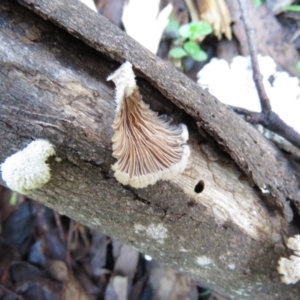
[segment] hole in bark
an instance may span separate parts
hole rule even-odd
[[[201,180],[200,180],[195,187],[194,190],[196,193],[201,193],[204,189],[204,182]]]
[[[197,205],[197,202],[193,200],[192,200],[188,202],[187,205],[189,207],[193,207]]]
[[[206,140],[203,138],[198,140],[198,145],[207,144]]]

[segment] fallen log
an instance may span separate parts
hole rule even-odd
[[[95,14],[79,2],[57,1],[18,1],[56,25],[42,19],[13,1],[4,1],[0,5],[0,54],[1,110],[0,131],[1,137],[0,156],[1,162],[8,156],[27,145],[32,139],[45,138],[54,144],[61,162],[51,160],[52,180],[41,189],[33,193],[31,197],[84,224],[110,235],[150,255],[187,273],[205,285],[231,298],[244,298],[248,297],[264,299],[294,298],[300,290],[280,284],[276,269],[278,257],[285,252],[282,242],[289,229],[288,223],[293,217],[288,201],[293,199],[296,209],[299,198],[299,190],[296,181],[297,172],[291,168],[290,162],[268,141],[230,110],[184,76],[147,51],[103,18]],[[175,121],[187,123],[190,133],[189,143],[191,150],[188,166],[184,173],[169,182],[162,181],[144,189],[135,189],[119,184],[115,179],[110,167],[114,162],[111,153],[112,123],[115,109],[113,83],[106,83],[106,77],[126,60],[130,60],[139,76],[137,81],[144,99],[155,110],[171,115]]]

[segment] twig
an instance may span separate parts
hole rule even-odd
[[[65,241],[64,236],[64,234],[60,218],[60,214],[58,212],[54,212],[54,215],[57,227],[58,227],[58,230],[59,236],[62,242],[64,242]]]
[[[253,78],[259,96],[261,107],[261,112],[259,113],[249,111],[245,109],[236,107],[231,108],[236,112],[245,115],[247,120],[248,121],[254,124],[261,124],[266,128],[280,135],[297,147],[300,148],[300,134],[295,130],[284,122],[277,114],[273,112],[271,106],[269,98],[266,93],[263,83],[263,78],[260,71],[257,56],[257,52],[255,40],[254,35],[254,30],[251,28],[250,23],[248,16],[245,0],[238,0],[241,12],[243,22],[247,39],[249,52],[251,60],[253,73]]]
[[[251,28],[250,23],[248,16],[245,0],[238,0],[239,2],[242,18],[244,24],[245,30],[246,35],[248,43],[248,47],[252,65],[253,73],[253,79],[255,83],[260,100],[261,107],[262,111],[262,113],[268,113],[271,111],[271,107],[269,99],[265,91],[262,80],[263,78],[261,74],[258,62],[257,56],[257,52],[254,34],[254,30]]]
[[[69,224],[69,229],[67,239],[67,264],[70,268],[71,266],[71,257],[70,253],[71,249],[70,249],[72,241],[74,230],[74,222],[71,218]]]
[[[246,109],[238,107],[230,106],[236,113],[241,114],[245,116],[247,121],[253,124],[260,124],[266,128],[282,136],[296,147],[300,148],[300,136],[298,132],[294,130],[295,129],[288,125],[274,112],[271,110],[267,118],[266,118],[264,114],[250,111]]]

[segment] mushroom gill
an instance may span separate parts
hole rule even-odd
[[[132,69],[132,65],[127,61],[122,66],[107,78],[115,82],[116,88],[116,99],[117,105],[116,116],[112,126],[115,131],[112,141],[113,145],[113,155],[118,161],[111,167],[115,171],[114,175],[118,181],[125,185],[130,185],[136,188],[143,188],[156,182],[161,179],[168,180],[183,172],[187,164],[190,150],[186,142],[188,139],[188,131],[186,125],[182,124],[176,125],[172,125],[170,119],[166,116],[160,116],[151,110],[148,105],[143,102],[141,95],[135,81],[135,76]]]

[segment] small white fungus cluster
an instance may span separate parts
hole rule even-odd
[[[277,269],[280,274],[284,276],[281,277],[281,281],[287,284],[295,284],[300,278],[300,235],[295,235],[294,237],[290,237],[287,242],[287,247],[292,250],[293,250],[294,255],[292,255],[288,258],[281,257],[278,262],[278,267]]]
[[[6,183],[9,188],[23,194],[28,194],[34,190],[41,187],[50,180],[51,176],[49,167],[46,161],[49,157],[55,155],[55,150],[53,145],[49,141],[40,139],[32,142],[25,148],[7,158],[1,165],[2,178]]]
[[[130,62],[126,61],[127,62],[123,63],[121,67],[107,77],[107,81],[114,81],[116,85],[116,91],[115,100],[117,104],[116,112],[117,110],[117,113],[120,109],[124,97],[127,97],[131,95],[136,87],[137,86],[135,78],[135,75],[132,68],[132,64]]]
[[[238,56],[233,59],[230,65],[225,60],[219,59],[212,59],[198,74],[198,84],[209,92],[219,100],[224,103],[233,106],[240,107],[257,112],[261,111],[259,98],[257,92],[253,78],[251,63],[249,57]],[[276,72],[276,64],[271,57],[265,57],[258,55],[259,66],[263,77],[263,83],[271,104],[272,110],[280,116],[283,121],[300,133],[299,110],[300,112],[300,94],[299,79],[295,77],[291,77],[285,72]],[[290,144],[273,133],[261,128],[257,129],[268,138],[283,146],[285,150],[292,152],[295,149],[290,150]]]

